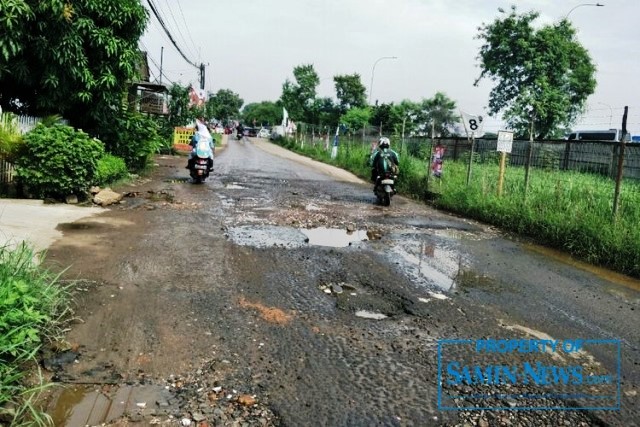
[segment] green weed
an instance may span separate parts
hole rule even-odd
[[[6,422],[13,426],[28,425],[48,425],[50,419],[39,411],[34,402],[39,392],[45,387],[40,375],[38,385],[28,385],[25,380],[25,372],[33,368],[37,353],[44,341],[57,339],[61,334],[60,327],[69,310],[68,305],[69,295],[67,289],[58,285],[58,276],[43,269],[38,262],[40,255],[34,252],[32,248],[24,243],[14,249],[5,246],[0,248],[0,424]]]

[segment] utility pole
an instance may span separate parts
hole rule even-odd
[[[164,47],[161,47],[160,65],[160,70],[159,83],[162,84],[163,66],[163,53]]]
[[[205,86],[205,67],[204,63],[201,63],[199,69],[200,67],[200,89],[204,90]]]

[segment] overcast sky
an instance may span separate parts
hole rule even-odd
[[[578,30],[578,39],[589,52],[597,67],[597,89],[588,101],[589,109],[576,128],[604,129],[621,126],[623,106],[630,107],[628,128],[635,134],[640,134],[640,31],[640,0],[603,0],[604,7],[586,6],[574,7],[588,2],[565,0],[293,0],[152,0],[178,45],[191,61],[206,64],[206,91],[229,89],[239,94],[246,103],[279,99],[284,80],[293,79],[292,70],[296,65],[313,64],[321,79],[317,95],[335,98],[332,77],[338,74],[358,73],[368,91],[372,89],[372,101],[389,103],[409,99],[415,101],[432,97],[438,90],[445,93],[468,113],[485,115],[491,82],[484,80],[479,87],[472,86],[479,73],[477,56],[481,42],[475,38],[482,23],[489,23],[499,16],[498,7],[508,9],[515,3],[519,12],[534,10],[540,12],[539,24],[556,21],[567,15]],[[163,45],[163,82],[198,83],[198,70],[188,64],[171,44],[152,13],[151,19],[140,46],[150,54],[152,79],[158,78],[161,52]],[[500,126],[498,121],[488,120],[484,131],[496,131]],[[394,56],[398,59],[377,59]],[[147,0],[141,2],[148,8]]]

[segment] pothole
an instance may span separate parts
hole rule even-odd
[[[116,420],[124,415],[136,416],[157,415],[163,412],[168,413],[171,408],[168,402],[173,401],[173,395],[163,387],[157,386],[124,386],[111,388],[107,391],[103,388],[98,390],[93,387],[71,385],[61,391],[49,412],[53,420],[54,425],[65,426],[98,425]]]
[[[289,227],[275,226],[240,226],[230,228],[227,233],[228,238],[235,243],[244,246],[251,246],[261,248],[275,247],[293,248],[297,248],[309,246],[318,246],[339,248],[349,246],[353,244],[368,240],[366,231],[362,230],[358,230],[351,232],[340,229],[323,228],[301,229]]]
[[[434,285],[439,288],[446,291],[450,290],[454,287],[456,278],[460,269],[461,260],[460,255],[455,252],[430,243],[404,241],[403,247],[395,246],[391,249],[390,254],[395,262],[418,284],[429,285]]]
[[[367,232],[363,230],[356,230],[352,232],[345,230],[320,227],[319,228],[307,229],[301,229],[300,231],[306,236],[310,245],[334,247],[345,247],[350,245],[355,242],[359,242],[368,240]]]
[[[171,178],[164,180],[164,182],[169,183],[189,183],[191,182],[191,178],[189,177],[173,177],[175,178]]]
[[[228,183],[230,184],[225,184],[225,189],[245,189],[247,188],[243,186],[238,184],[239,183]]]
[[[365,310],[359,310],[354,313],[358,317],[369,319],[377,320],[381,320],[387,318],[388,316],[384,314]]]

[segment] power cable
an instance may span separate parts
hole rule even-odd
[[[181,30],[182,26],[178,24],[172,10],[168,0],[164,0],[166,1],[169,12],[169,16],[170,15],[182,40],[187,48],[189,54],[193,56],[199,56],[195,53],[197,52],[196,47],[194,42],[192,46],[190,46]],[[185,26],[187,30],[188,32],[188,26]],[[161,13],[160,9],[159,10]]]
[[[199,65],[189,59],[180,48],[173,37],[173,36],[168,29],[163,20],[160,16],[152,0],[146,0],[153,13],[156,18],[160,24],[162,28],[169,38],[170,41],[184,60],[195,68],[200,69]]]
[[[193,40],[190,32],[189,27],[184,16],[180,1],[177,2],[182,19],[185,25],[186,31],[193,46],[197,46],[195,42]]]

